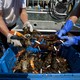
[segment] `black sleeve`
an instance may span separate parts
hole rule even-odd
[[[72,12],[70,16],[77,16],[79,19],[80,15],[80,1],[79,3],[76,7]]]

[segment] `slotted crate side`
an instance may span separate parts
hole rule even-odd
[[[61,56],[65,58],[67,61],[70,69],[70,73],[80,73],[80,52],[79,52],[72,47],[68,47],[62,46],[61,51]]]
[[[9,48],[8,48],[0,60],[0,62],[1,68],[4,73],[12,72],[12,68],[14,67],[16,60],[16,58],[14,52]]]

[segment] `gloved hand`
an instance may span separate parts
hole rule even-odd
[[[23,28],[24,29],[30,28],[30,32],[33,32],[33,28],[29,21],[28,21],[24,23]]]
[[[65,36],[61,37],[61,39],[65,39],[66,41],[61,44],[68,47],[70,46],[73,45],[78,45],[78,41],[80,40],[80,36],[74,36],[72,37]]]
[[[9,33],[7,37],[7,42],[13,44],[15,46],[22,46],[22,45],[19,40],[15,39],[11,39],[11,38],[13,35]]]
[[[38,48],[34,48],[31,46],[29,46],[26,50],[30,52],[36,53],[40,51],[39,50]]]
[[[63,35],[70,31],[72,28],[74,24],[71,20],[70,20],[66,21],[66,22],[61,30],[56,33],[60,39],[62,36]]]

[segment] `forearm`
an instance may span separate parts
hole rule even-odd
[[[7,37],[8,33],[9,33],[9,31],[1,15],[0,17],[0,32]]]
[[[26,13],[26,9],[22,9],[21,11],[20,18],[23,23],[24,24],[27,20],[28,22],[28,14]]]
[[[73,24],[74,22],[75,24],[80,16],[80,2],[78,5],[72,12],[69,19],[72,20]]]
[[[72,15],[69,19],[75,24],[77,22],[78,18],[79,17],[73,16]]]

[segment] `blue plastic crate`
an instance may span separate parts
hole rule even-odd
[[[72,47],[64,47],[64,45],[61,49],[61,56],[65,58],[67,61],[70,69],[69,73],[80,73],[80,52],[75,49]]]
[[[12,73],[12,68],[14,67],[16,60],[16,58],[14,53],[9,47],[8,49],[4,54],[0,60],[0,80],[7,80],[5,79],[10,80],[80,80],[80,54],[78,53],[77,52],[77,51],[72,48],[68,48],[68,52],[67,50],[66,52],[67,48],[64,49],[63,47],[62,54],[61,55],[67,59],[69,63],[70,67],[71,68],[70,73],[54,74],[56,73],[48,74],[36,74],[30,73],[32,74],[28,73]]]
[[[1,58],[0,61],[1,72],[2,71],[4,73],[11,73],[16,61],[16,58],[14,53],[9,47]]]

